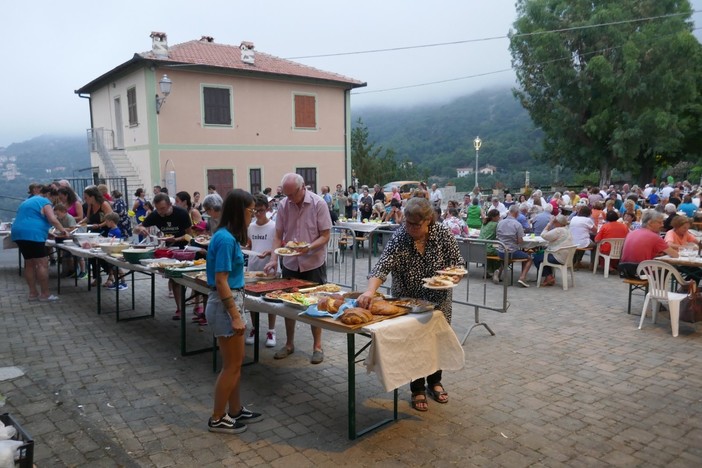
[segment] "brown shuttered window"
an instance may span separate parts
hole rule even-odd
[[[316,128],[316,100],[315,96],[301,95],[294,95],[295,113],[295,128]]]
[[[296,173],[302,176],[304,180],[305,185],[310,188],[311,192],[317,193],[317,172],[316,168],[308,167],[304,167],[300,168],[296,168]]]
[[[250,169],[250,194],[256,194],[262,191],[261,184],[261,169]]]
[[[207,125],[231,125],[231,109],[230,90],[226,88],[203,87],[204,114],[204,123]]]
[[[128,110],[129,125],[134,126],[138,125],[137,107],[136,98],[136,90],[134,87],[127,90]]]

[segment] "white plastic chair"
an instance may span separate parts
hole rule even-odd
[[[621,254],[625,238],[610,238],[601,240],[598,244],[593,259],[593,274],[596,274],[599,262],[599,257],[604,258],[604,277],[608,279],[610,264],[610,260],[618,260],[621,258]],[[600,246],[605,243],[609,243],[611,247],[609,254],[600,253]]]
[[[540,264],[537,277],[537,288],[541,286],[541,279],[544,266],[549,266],[554,269],[559,269],[561,273],[563,286],[563,290],[568,290],[568,269],[570,269],[570,276],[573,288],[575,287],[574,276],[573,258],[578,246],[565,246],[555,250],[548,250],[544,251],[544,258],[542,263]],[[549,262],[547,255],[563,251],[567,251],[567,255],[566,262],[563,264]]]
[[[638,328],[641,329],[647,312],[649,302],[652,302],[652,323],[656,323],[656,317],[660,303],[667,303],[669,310],[673,338],[678,336],[679,324],[680,303],[688,294],[670,292],[672,279],[675,279],[680,285],[685,286],[690,283],[685,281],[675,267],[661,261],[655,260],[649,260],[640,263],[637,270],[637,274],[643,279],[644,277],[648,280],[649,288],[644,301],[640,322]]]
[[[339,263],[340,246],[339,242],[342,236],[342,232],[332,229],[330,233],[330,237],[327,246],[327,255],[332,255],[332,263]],[[343,263],[343,255],[341,260]]]

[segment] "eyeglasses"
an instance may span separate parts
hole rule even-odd
[[[411,222],[407,220],[405,220],[405,224],[407,228],[412,228],[417,229],[422,227],[426,221],[421,221],[417,223]]]
[[[257,210],[253,208],[247,208],[247,211],[253,215],[257,212]]]
[[[264,213],[268,210],[264,208],[260,208],[262,209],[256,209],[255,208],[254,213]]]

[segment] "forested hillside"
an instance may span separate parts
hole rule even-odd
[[[365,108],[354,110],[353,122],[360,118],[369,129],[369,140],[377,145],[394,149],[399,159],[407,158],[434,176],[447,180],[456,178],[456,167],[475,167],[475,152],[472,140],[478,135],[483,142],[480,150],[479,167],[489,164],[496,166],[498,172],[495,177],[480,176],[480,184],[488,188],[498,181],[506,186],[519,187],[524,183],[525,171],[529,171],[532,185],[550,185],[556,178],[564,180],[573,176],[564,168],[554,168],[552,164],[539,161],[538,156],[541,151],[541,132],[534,128],[529,116],[512,94],[510,88],[499,88],[480,92],[462,97],[443,105],[429,105],[404,109],[385,109]],[[468,179],[475,180],[472,174]]]
[[[0,219],[8,219],[13,217],[17,207],[27,195],[27,188],[30,182],[47,182],[57,179],[74,177],[89,176],[89,172],[77,173],[76,171],[90,166],[90,160],[86,136],[58,136],[44,135],[19,143],[14,143],[5,148],[0,148],[0,159],[4,159],[0,173]],[[15,164],[18,173],[12,181],[3,175],[11,164]]]

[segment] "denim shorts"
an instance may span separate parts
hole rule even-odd
[[[215,337],[230,337],[234,335],[231,316],[221,300],[217,291],[211,291],[208,296],[208,300],[205,313],[208,324],[212,331]],[[237,290],[232,290],[231,292],[243,322],[246,324],[246,318],[244,312],[244,296],[243,291]]]

